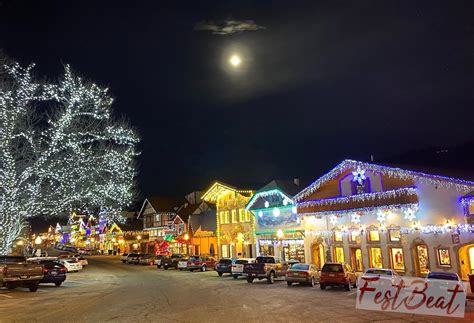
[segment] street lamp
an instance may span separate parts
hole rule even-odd
[[[277,231],[277,237],[278,239],[282,239],[284,235],[283,231],[280,229]]]
[[[184,240],[187,240],[185,241],[189,240],[189,235],[186,233],[184,236]]]
[[[38,245],[40,245],[42,242],[42,238],[39,236],[37,236],[35,240],[35,244]]]

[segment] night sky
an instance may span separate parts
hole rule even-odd
[[[36,63],[38,76],[57,77],[66,62],[84,76],[110,88],[115,100],[116,115],[125,115],[142,136],[139,181],[142,194],[181,194],[208,187],[215,178],[233,184],[246,183],[264,183],[275,178],[300,177],[313,180],[345,158],[368,160],[373,154],[376,161],[412,150],[435,146],[458,145],[474,139],[474,1],[264,1],[126,1],[37,1],[33,2],[0,0],[0,48],[23,64]],[[201,26],[222,26],[226,21],[253,21],[255,29],[232,33],[217,34]],[[238,53],[242,59],[242,65],[234,69],[227,62],[232,53]]]

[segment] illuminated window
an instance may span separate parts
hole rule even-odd
[[[228,246],[226,245],[222,245],[221,248],[222,252],[222,256],[223,258],[227,258],[228,256]]]
[[[222,224],[226,222],[224,222],[225,220],[225,212],[223,211],[220,212],[220,217],[219,222]]]
[[[380,237],[379,232],[378,230],[370,230],[368,233],[368,238],[370,242],[378,242],[380,241]]]
[[[350,234],[350,241],[356,243],[360,243],[360,232],[358,231],[351,231]]]
[[[401,248],[390,248],[391,262],[392,268],[397,271],[405,271],[405,266],[404,262],[403,249]]]
[[[437,251],[438,262],[440,266],[442,266],[451,267],[451,263],[449,249],[447,248],[438,248]]]
[[[417,259],[418,265],[418,272],[420,275],[424,275],[429,273],[429,263],[428,248],[426,245],[422,244],[416,246]]]
[[[400,230],[389,230],[389,240],[392,242],[399,242],[401,241],[401,237]]]
[[[342,236],[342,232],[340,231],[334,231],[334,241],[338,242],[342,242],[343,240]]]
[[[352,248],[351,250],[351,254],[352,266],[355,270],[361,272],[363,271],[363,267],[362,252],[360,248]]]
[[[249,211],[245,210],[244,209],[245,215],[245,220],[246,222],[250,222],[250,217],[251,215]]]
[[[244,222],[246,221],[245,216],[245,209],[240,209],[239,212],[239,220],[240,222]]]
[[[383,268],[382,257],[381,248],[377,247],[370,247],[369,250],[369,257],[370,267],[373,268]]]
[[[336,262],[344,263],[344,252],[343,247],[335,247],[335,258]]]
[[[229,212],[230,211],[225,211],[225,216],[224,223],[226,223],[226,224],[230,223]]]
[[[235,210],[230,211],[233,213],[231,213],[232,215],[232,223],[236,223],[238,222],[237,219],[237,211]]]

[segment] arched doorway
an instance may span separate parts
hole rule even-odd
[[[470,274],[474,274],[474,244],[469,244],[461,247],[460,247],[458,252],[460,265],[460,275],[463,280],[469,280],[468,275]]]
[[[419,241],[416,241],[413,246],[413,258],[416,276],[423,277],[424,277],[429,273],[430,269],[430,265],[428,247],[424,242],[423,240],[419,239]]]
[[[325,262],[324,259],[325,259],[324,254],[324,248],[322,244],[320,243],[315,243],[311,245],[311,259],[312,264],[316,266],[319,269],[321,269]]]

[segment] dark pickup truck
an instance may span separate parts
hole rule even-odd
[[[31,264],[27,263],[25,257],[19,256],[10,256],[0,255],[0,286],[6,287],[9,289],[13,289],[17,287],[27,287],[31,292],[35,292],[38,288],[38,284],[43,278],[43,267],[39,264]]]
[[[243,273],[247,278],[247,283],[252,283],[255,278],[260,279],[258,280],[267,279],[268,284],[273,284],[276,277],[284,277],[288,269],[288,265],[282,263],[279,259],[272,256],[261,256],[257,257],[255,263],[248,263],[244,264]]]

